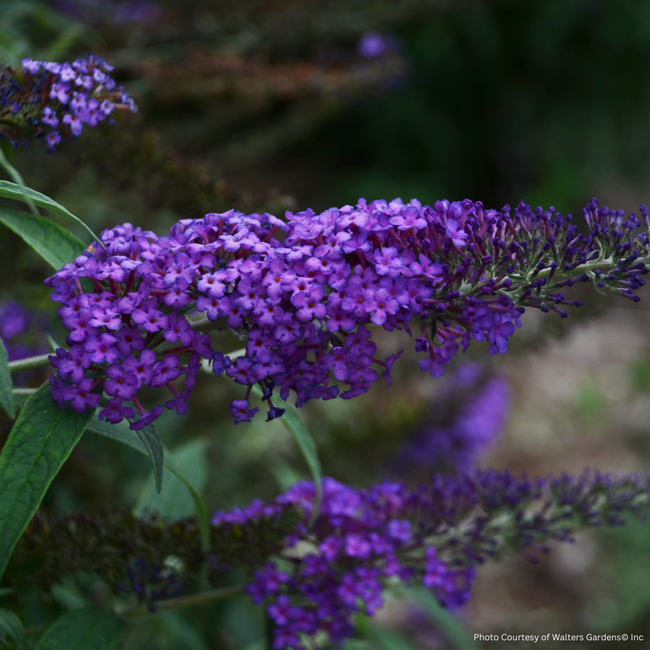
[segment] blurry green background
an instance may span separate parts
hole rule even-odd
[[[366,198],[473,199],[495,208],[524,201],[577,215],[590,198],[631,211],[650,198],[650,4],[644,0],[404,1],[339,0],[199,1],[3,0],[0,4],[0,60],[17,66],[21,57],[67,60],[93,50],[116,66],[115,75],[140,106],[139,114],[106,133],[85,133],[50,156],[38,140],[22,152],[3,147],[28,184],[54,197],[98,230],[126,221],[163,233],[175,221],[233,207],[248,211],[320,210]],[[479,343],[467,354],[509,378],[514,394],[507,432],[480,465],[542,473],[580,470],[586,466],[627,472],[647,468],[650,461],[650,328],[647,294],[637,306],[581,287],[574,292],[588,304],[563,321],[554,315],[527,314],[507,356],[491,358]],[[512,555],[481,569],[473,600],[462,617],[469,629],[483,633],[650,633],[650,528],[634,524],[618,531],[587,531],[536,564]],[[158,429],[214,510],[243,504],[255,497],[269,498],[307,472],[289,436],[279,422],[232,426],[227,406],[239,393],[227,380],[206,376],[197,384],[186,417],[164,416]],[[393,388],[377,385],[362,399],[309,404],[301,414],[316,436],[326,474],[360,487],[382,479],[397,448],[413,432],[445,382],[421,375],[410,352],[395,366]],[[151,484],[146,459],[86,435],[47,494],[48,507],[97,511],[105,504],[146,504]],[[158,617],[133,626],[123,648],[254,649],[262,633],[260,612],[243,597],[227,603]],[[0,231],[3,278],[0,295],[55,313],[42,281],[51,271],[9,232]],[[417,649],[449,647],[426,619],[397,599],[390,599],[378,622],[406,635]],[[34,594],[26,620],[43,620],[86,599],[102,598],[92,584],[69,585],[42,604]],[[364,59],[356,48],[365,34],[375,31],[387,41],[385,53]],[[172,486],[165,509],[178,515],[191,512],[191,502],[176,498]],[[413,346],[407,336],[383,336],[386,353]],[[54,318],[49,331],[60,342],[66,336]],[[240,346],[223,335],[224,352]]]

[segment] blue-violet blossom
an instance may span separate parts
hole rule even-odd
[[[377,366],[387,381],[397,356],[379,358],[370,327],[410,330],[413,320],[422,324],[414,349],[424,355],[419,368],[439,378],[455,354],[475,340],[488,342],[491,354],[504,353],[526,306],[567,315],[561,306],[581,304],[564,296],[563,288],[587,280],[636,301],[634,293],[643,283],[649,249],[647,208],[641,206],[642,220],[591,202],[583,209],[589,232],[581,235],[569,216],[520,203],[516,209],[486,210],[481,203],[438,201],[432,208],[413,201],[361,201],[322,212],[286,212],[286,221],[269,214],[247,215],[234,211],[179,221],[164,238],[127,224],[102,232],[101,241],[47,280],[53,299],[62,303],[58,313],[68,331],[69,350],[58,350],[52,364],[59,370],[52,378],[53,395],[59,402],[90,403],[87,389],[82,401],[69,385],[79,381],[64,362],[73,359],[92,382],[91,393],[103,388],[113,400],[132,400],[143,417],[133,428],[152,421],[163,411],[160,404],[147,414],[135,398],[142,386],[166,386],[174,397],[164,405],[183,413],[202,358],[213,361],[213,370],[247,387],[247,394],[231,409],[237,422],[249,420],[256,411],[247,404],[252,386],[259,383],[269,407],[269,419],[282,414],[272,401],[276,388],[284,400],[294,391],[299,408],[310,399],[352,398],[366,392],[378,378]],[[232,359],[214,348],[209,336],[198,333],[202,325],[187,318],[190,311],[199,311],[218,328],[227,328],[246,341],[245,354]],[[115,401],[109,416],[117,422],[121,414]],[[186,376],[182,393],[171,382]]]
[[[73,139],[80,135],[85,126],[94,127],[108,118],[116,110],[137,111],[137,107],[122,87],[118,87],[109,73],[114,69],[103,58],[90,54],[86,57],[69,63],[48,62],[23,59],[21,63],[22,70],[20,75],[9,67],[0,73],[0,135],[7,137],[14,146],[28,143],[32,137],[44,138],[49,151],[53,151],[64,136]]]

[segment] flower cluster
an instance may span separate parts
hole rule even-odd
[[[268,214],[246,215],[233,211],[177,222],[166,238],[126,225],[102,233],[101,241],[46,282],[54,289],[53,298],[63,303],[59,313],[69,331],[70,352],[58,351],[58,378],[53,380],[54,397],[78,409],[98,405],[100,384],[112,399],[102,414],[116,422],[134,412],[122,402],[132,400],[140,386],[168,386],[175,398],[165,405],[182,413],[201,357],[212,360],[213,371],[248,387],[245,398],[232,403],[236,423],[249,420],[255,412],[247,402],[253,385],[260,384],[269,407],[269,419],[283,414],[271,401],[276,387],[284,400],[293,390],[299,407],[311,399],[351,398],[366,392],[378,378],[377,365],[388,382],[397,354],[381,360],[367,325],[410,331],[410,321],[419,320],[424,325],[414,347],[424,355],[419,367],[437,378],[460,348],[466,349],[472,340],[487,341],[493,354],[505,352],[526,305],[567,315],[559,306],[580,304],[565,297],[560,288],[588,280],[636,301],[635,290],[643,284],[649,246],[647,209],[642,205],[645,231],[635,234],[642,222],[633,215],[598,207],[595,199],[584,210],[590,233],[581,235],[569,217],[520,204],[516,209],[485,210],[481,203],[437,201],[433,207],[399,201],[364,201],[317,214],[310,210],[286,214],[287,222]],[[186,319],[192,309],[205,315],[218,328],[228,328],[246,341],[246,354],[233,358],[211,348],[210,338],[195,331],[204,325]],[[182,395],[171,383],[183,373],[188,378]],[[157,405],[146,421],[154,420],[163,408]],[[189,363],[183,364],[178,354],[192,352]],[[165,342],[175,344],[170,350],[158,347]]]
[[[282,571],[275,562],[267,563],[248,587],[248,592],[255,604],[270,601],[267,612],[275,624],[273,648],[301,647],[299,635],[327,634],[330,643],[339,643],[353,633],[351,618],[361,610],[372,616],[383,604],[382,594],[387,578],[399,579],[408,584],[416,580],[431,588],[445,607],[458,607],[467,602],[475,571],[471,566],[453,567],[440,558],[434,546],[426,544],[417,526],[409,519],[412,514],[407,488],[397,483],[385,483],[368,490],[355,490],[329,478],[324,480],[321,509],[313,528],[308,532],[305,525],[299,526],[296,535],[288,539],[289,547],[298,550],[297,535],[308,539],[306,555],[288,555],[300,563],[300,572]],[[240,526],[263,515],[270,516],[288,503],[302,509],[307,519],[311,513],[316,494],[313,483],[298,483],[269,506],[256,502],[249,507],[229,513],[217,513],[213,519],[214,526]]]
[[[499,377],[485,377],[479,365],[474,363],[465,363],[451,376],[446,390],[431,408],[431,414],[426,423],[420,427],[416,435],[404,445],[404,449],[399,453],[395,467],[401,473],[410,472],[415,468],[425,469],[430,476],[432,471],[444,470],[465,473],[473,469],[480,456],[493,444],[503,428],[509,409],[510,388],[506,380]]]
[[[80,135],[85,126],[94,127],[106,119],[116,110],[138,111],[134,102],[108,74],[113,68],[102,58],[91,54],[86,58],[69,63],[46,62],[23,59],[21,75],[8,67],[0,73],[0,134],[9,138],[14,146],[29,142],[32,136],[44,138],[50,152],[61,142],[63,135],[73,139]]]
[[[5,301],[0,304],[0,337],[7,350],[9,361],[21,359],[38,354],[42,354],[47,351],[47,347],[37,341],[34,335],[42,333],[46,323],[44,316],[28,309],[19,303],[12,301]]]
[[[317,495],[313,483],[298,483],[268,506],[258,501],[243,509],[216,513],[212,521],[217,530],[244,529],[260,518],[273,516],[289,503],[303,511],[305,520],[288,539],[281,557],[284,567],[269,561],[256,575],[247,590],[255,604],[267,604],[267,613],[274,622],[274,648],[304,648],[302,636],[326,638],[325,647],[337,644],[353,633],[351,619],[359,610],[371,615],[381,606],[384,586],[399,581],[409,586],[419,582],[431,589],[443,606],[453,609],[462,606],[469,598],[476,565],[501,550],[505,544],[526,550],[548,550],[544,543],[551,539],[566,541],[582,526],[621,525],[624,515],[646,516],[650,507],[649,493],[650,473],[617,476],[588,471],[577,477],[563,476],[534,480],[507,472],[481,471],[459,477],[436,475],[429,484],[413,490],[400,483],[386,482],[366,490],[347,487],[332,479],[324,479],[322,506],[311,528],[307,527]]]

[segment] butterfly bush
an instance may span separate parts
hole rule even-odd
[[[90,54],[71,63],[50,62],[22,59],[20,75],[9,67],[0,73],[0,134],[8,138],[14,146],[28,143],[32,137],[43,138],[50,152],[65,138],[74,139],[81,134],[84,126],[94,127],[108,118],[116,110],[138,111],[135,103],[108,73],[114,69],[103,58]]]
[[[98,405],[102,389],[111,399],[99,415],[111,422],[137,418],[130,426],[137,429],[156,419],[164,409],[160,403],[147,413],[136,397],[142,387],[167,388],[171,395],[165,406],[183,414],[202,359],[212,364],[213,371],[247,387],[245,398],[232,402],[231,411],[236,423],[249,421],[258,409],[249,407],[250,389],[258,383],[269,408],[269,420],[283,414],[273,402],[274,390],[284,399],[295,392],[297,407],[312,399],[352,398],[366,392],[381,372],[389,384],[392,366],[402,351],[381,359],[369,328],[376,325],[388,331],[404,329],[411,335],[414,321],[422,326],[415,334],[415,351],[422,355],[420,369],[438,378],[456,353],[474,341],[487,341],[491,354],[504,353],[526,306],[567,316],[563,306],[581,304],[564,296],[564,288],[587,280],[633,301],[647,271],[648,213],[641,205],[642,220],[591,202],[584,209],[587,231],[581,234],[569,216],[520,203],[515,209],[485,210],[481,202],[437,201],[433,207],[413,201],[361,201],[315,214],[313,210],[286,214],[286,221],[266,213],[247,215],[234,211],[178,221],[164,237],[128,224],[104,231],[99,242],[47,280],[53,299],[62,303],[58,313],[68,331],[69,350],[60,349],[52,360],[57,372],[51,379],[54,399],[79,411]],[[234,357],[213,348],[210,337],[200,331],[207,325],[232,331],[246,343],[245,354]],[[191,311],[204,316],[199,321],[189,319]],[[184,377],[182,388],[172,383]]]
[[[479,459],[494,443],[503,430],[510,406],[510,386],[504,378],[496,376],[486,376],[477,363],[467,363],[460,366],[452,376],[441,396],[431,407],[432,415],[428,420],[419,426],[414,436],[404,444],[392,467],[403,476],[418,468],[430,474],[432,469],[443,469],[461,474],[472,470]]]
[[[308,526],[317,494],[312,482],[299,482],[269,505],[256,500],[249,507],[216,513],[212,522],[218,531],[243,530],[252,523],[276,518],[288,504],[304,512],[304,520],[287,539],[281,566],[271,560],[256,574],[246,590],[254,603],[265,604],[267,613],[273,622],[273,648],[305,649],[305,636],[316,641],[316,647],[340,647],[345,638],[353,635],[353,617],[361,611],[371,616],[383,605],[382,591],[390,584],[421,585],[431,589],[443,607],[454,610],[468,601],[477,566],[509,544],[530,554],[548,550],[548,540],[571,541],[573,532],[581,526],[621,525],[626,514],[644,518],[649,508],[648,489],[650,473],[618,476],[586,470],[582,475],[529,479],[525,474],[514,475],[507,471],[478,471],[458,477],[435,475],[431,483],[412,490],[402,483],[385,482],[367,490],[348,487],[330,478],[324,479],[321,509],[312,526]]]

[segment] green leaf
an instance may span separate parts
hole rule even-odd
[[[311,472],[316,488],[317,495],[313,511],[311,517],[311,524],[315,521],[318,515],[322,498],[322,471],[316,445],[309,431],[300,419],[294,407],[280,398],[279,396],[274,396],[272,399],[274,405],[285,410],[285,412],[280,419],[293,436]],[[254,394],[261,398],[264,395],[261,389],[256,383],[252,389]]]
[[[48,628],[35,646],[35,650],[110,650],[117,647],[124,631],[125,621],[115,614],[109,611],[94,607],[87,607],[69,612],[57,620]]]
[[[8,181],[0,181],[0,196],[29,203],[31,201],[36,205],[55,213],[75,223],[80,226],[91,235],[92,239],[99,241],[99,239],[89,227],[80,219],[74,215],[61,205],[49,197],[30,188],[22,187],[19,184]]]
[[[25,643],[25,636],[23,624],[15,613],[9,610],[4,609],[0,609],[0,643],[4,643],[6,647],[11,647],[10,642],[14,644],[16,648],[22,648]]]
[[[27,401],[14,425],[0,456],[0,578],[4,570],[15,545],[30,520],[36,511],[47,489],[81,436],[93,414],[92,409],[82,413],[63,409],[53,401],[50,392],[50,385],[47,381]]]
[[[188,490],[193,501],[200,529],[203,550],[208,550],[211,544],[210,537],[211,526],[210,519],[205,502],[189,480],[172,464],[170,451],[166,451],[164,465]],[[135,436],[133,431],[123,424],[113,425],[100,420],[94,415],[88,426],[89,431],[105,436],[129,446],[147,456],[147,450],[141,440]]]
[[[146,482],[134,509],[135,515],[141,515],[146,511],[157,511],[164,517],[173,520],[181,519],[194,514],[194,505],[192,495],[182,488],[181,481],[174,475],[166,477],[165,483],[159,495],[154,493],[151,481]],[[205,488],[207,483],[207,472],[206,441],[198,439],[184,444],[168,452],[169,457],[174,467],[185,477],[199,495]]]
[[[13,385],[11,377],[11,372],[9,368],[8,354],[2,341],[0,338],[0,404],[11,418],[15,418],[15,405],[13,393]]]
[[[370,635],[379,645],[382,650],[415,650],[415,646],[398,634],[377,626],[373,624],[369,626],[369,631]]]
[[[470,634],[455,616],[441,605],[432,593],[424,587],[415,587],[411,591],[418,605],[428,614],[435,625],[451,643],[452,646],[460,650],[479,650],[479,646],[474,641]]]
[[[140,431],[134,431],[124,424],[113,425],[94,416],[88,426],[89,430],[104,436],[110,437],[130,446],[139,451],[150,456],[153,466],[156,492],[160,493],[162,487],[164,458],[163,446],[158,432],[155,426],[151,424],[145,427]]]
[[[57,270],[61,269],[63,265],[70,262],[83,253],[86,247],[74,234],[50,220],[42,217],[35,216],[26,212],[2,207],[0,211],[0,221],[20,237],[51,265]]]
[[[46,339],[51,352],[55,353],[58,348],[63,347],[57,343],[51,335],[47,334],[46,335]]]
[[[1,147],[0,148],[0,164],[8,173],[13,179],[16,184],[22,188],[24,195],[28,188],[27,188],[21,175],[10,163],[6,157]],[[38,216],[38,212],[32,200],[28,199],[26,202],[29,204],[31,212],[37,216]]]
[[[145,447],[152,461],[153,467],[153,475],[155,482],[156,491],[159,495],[162,489],[163,477],[164,453],[162,443],[158,432],[154,424],[152,423],[137,431],[136,432],[139,438]]]
[[[168,630],[176,640],[179,648],[184,648],[188,650],[209,650],[208,646],[194,626],[189,621],[184,618],[182,613],[177,611],[169,611],[159,613],[157,618],[161,625],[168,629]]]

